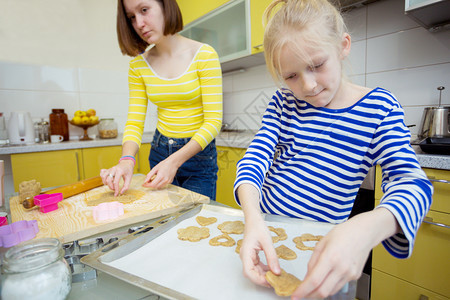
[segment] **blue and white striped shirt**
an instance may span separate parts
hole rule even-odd
[[[394,257],[405,258],[411,254],[416,233],[432,202],[432,186],[419,164],[410,143],[410,133],[404,122],[404,112],[396,98],[390,92],[377,87],[349,108],[337,109],[317,108],[295,97],[289,90],[283,89],[277,91],[272,98],[263,117],[262,126],[254,138],[243,159],[238,162],[237,177],[234,185],[236,201],[240,204],[236,192],[237,187],[244,183],[250,183],[261,192],[261,212],[332,223],[341,223],[347,219],[352,209],[356,195],[370,167],[379,164],[383,170],[382,187],[384,195],[379,206],[389,209],[395,216],[403,232],[383,241],[383,245]]]

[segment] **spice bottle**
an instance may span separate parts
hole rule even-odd
[[[66,113],[64,113],[64,109],[52,109],[52,113],[49,115],[50,125],[50,129],[51,135],[59,135],[63,136],[63,141],[68,141],[69,139],[68,121],[68,117]]]
[[[104,118],[106,119],[101,119],[98,125],[98,129],[100,138],[105,138],[103,139],[112,138],[116,138],[118,135],[117,124],[114,120],[113,118]]]

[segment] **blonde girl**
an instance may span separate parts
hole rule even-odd
[[[423,218],[430,207],[432,196],[432,186],[421,169],[410,143],[410,133],[404,122],[404,113],[400,104],[392,93],[379,87],[373,89],[355,85],[343,77],[342,62],[350,54],[351,40],[339,11],[326,0],[276,0],[266,9],[266,16],[270,19],[265,31],[264,45],[267,68],[280,88],[274,94],[264,114],[262,125],[238,166],[235,188],[236,201],[241,205],[245,215],[244,240],[240,252],[244,275],[256,284],[268,286],[264,276],[269,269],[276,274],[280,274],[280,267],[270,234],[260,212],[337,224],[317,245],[308,264],[308,270],[303,282],[293,294],[292,298],[323,298],[336,293],[348,282],[359,278],[371,249],[380,243],[395,257],[406,258],[411,255],[416,234]],[[379,206],[372,210],[348,219],[357,193],[369,169],[376,165],[382,166],[384,195]],[[257,254],[263,250],[268,264],[261,263]]]

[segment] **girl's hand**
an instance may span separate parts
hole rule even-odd
[[[364,265],[371,249],[382,241],[399,231],[398,225],[394,217],[387,209],[381,208],[365,213],[356,216],[336,226],[318,243],[308,264],[308,270],[304,280],[293,294],[292,299],[311,298],[325,298],[336,293],[349,281],[356,280],[361,276]]]
[[[133,161],[127,160],[122,160],[119,164],[109,169],[101,169],[100,175],[104,184],[108,186],[112,190],[114,190],[114,196],[118,196],[120,191],[120,194],[122,194],[128,189],[133,175],[134,165]],[[122,189],[120,189],[120,180],[123,176],[124,183]]]
[[[143,184],[144,187],[148,187],[158,189],[166,187],[168,184],[172,183],[177,172],[178,168],[176,164],[172,163],[170,157],[159,163],[153,168],[151,170],[147,175],[145,180]]]
[[[277,255],[272,242],[272,238],[270,233],[261,216],[251,221],[246,218],[243,242],[240,251],[240,255],[243,265],[243,270],[244,276],[248,278],[256,284],[264,286],[271,287],[265,278],[265,274],[269,269],[276,274],[280,274],[280,268]],[[266,265],[259,259],[259,251],[264,251],[268,265]]]

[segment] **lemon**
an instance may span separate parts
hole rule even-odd
[[[90,118],[86,116],[82,116],[84,117],[81,117],[81,124],[86,125],[88,125],[90,122]]]
[[[77,116],[75,116],[72,120],[73,123],[78,125],[81,124],[82,120],[81,117]]]
[[[99,117],[94,115],[95,116],[90,116],[89,119],[89,124],[95,124],[99,121]]]

